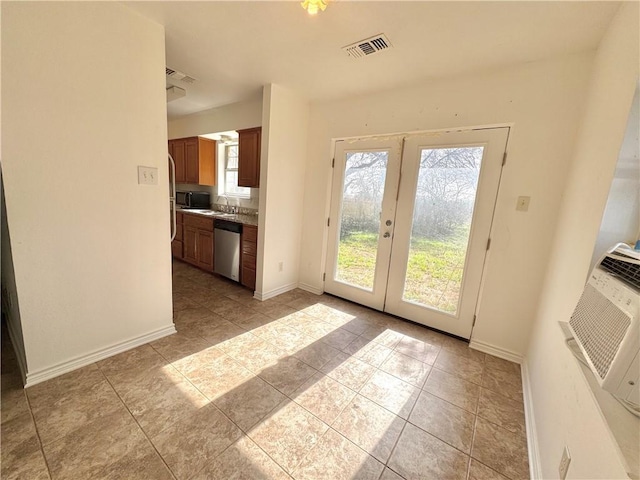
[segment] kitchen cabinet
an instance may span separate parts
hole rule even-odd
[[[176,234],[175,238],[172,242],[171,248],[172,250],[172,255],[174,258],[181,259],[183,258],[183,212],[176,212]]]
[[[179,139],[177,140],[169,140],[169,152],[174,160],[175,166],[175,179],[176,183],[186,183],[186,168],[185,160],[186,162],[185,151],[185,142]]]
[[[214,249],[213,218],[203,218],[196,215],[185,214],[183,220],[183,260],[207,271],[213,272],[214,266]]]
[[[183,246],[184,250],[183,259],[187,262],[197,266],[197,255],[196,251],[197,239],[197,228],[185,225],[183,227],[184,234],[183,237],[184,238],[183,242],[184,242]]]
[[[257,243],[257,227],[255,226],[244,224],[241,239],[242,250],[241,259],[241,284],[255,291],[256,277],[256,265]]]
[[[260,168],[261,138],[261,127],[257,127],[249,129],[238,130],[239,137],[238,140],[238,186],[259,188]]]
[[[172,156],[176,165],[175,182],[181,184],[194,184],[212,186],[216,185],[216,141],[200,137],[185,138],[169,140],[169,152]]]

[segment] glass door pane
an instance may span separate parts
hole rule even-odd
[[[393,231],[392,224],[396,214],[396,204],[401,165],[402,136],[392,136],[377,138],[342,140],[336,142],[335,149],[326,263],[325,291],[381,311],[384,306],[392,245]]]
[[[459,307],[463,273],[466,259],[483,151],[483,147],[468,147],[421,149],[417,185],[414,203],[408,262],[402,300],[426,306],[456,316]]]
[[[407,136],[403,150],[402,175],[398,196],[392,249],[384,311],[465,338],[470,337],[477,308],[484,264],[487,254],[486,248],[496,202],[501,169],[509,128],[496,128],[448,132],[432,132]]]
[[[335,280],[355,286],[368,291],[373,291],[379,240],[380,222],[389,155],[389,151],[346,152],[346,161],[342,191],[342,205],[339,228],[339,238],[337,250],[337,263],[335,273]]]

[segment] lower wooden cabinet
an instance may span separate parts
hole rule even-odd
[[[214,272],[214,254],[215,248],[214,223],[212,218],[208,218],[195,214],[186,214],[178,211],[176,221],[178,229],[176,237],[172,244],[172,252],[174,257],[182,260],[207,271]],[[256,279],[257,233],[257,226],[248,225],[244,224],[241,239],[240,283],[255,291]]]
[[[256,265],[257,243],[257,226],[244,225],[241,240],[242,249],[241,262],[241,284],[255,291],[256,277]]]
[[[183,251],[184,247],[183,240],[183,212],[176,212],[176,234],[175,238],[172,242],[171,248],[173,257],[179,259],[183,259]]]
[[[183,260],[205,270],[213,272],[214,266],[214,247],[213,224],[213,219],[200,217],[193,215],[185,215],[183,223]]]
[[[198,229],[196,240],[196,253],[197,265],[201,268],[210,271],[214,271],[214,237],[213,232]]]
[[[196,252],[197,238],[197,228],[185,225],[183,228],[184,235],[183,233],[183,259],[186,261],[195,265],[197,264],[197,256]]]

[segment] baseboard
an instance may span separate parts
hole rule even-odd
[[[471,339],[469,345],[470,348],[516,363],[521,364],[523,359],[522,355],[516,353],[478,340]]]
[[[303,283],[299,283],[298,288],[299,288],[305,291],[318,295],[322,295],[324,292],[324,290],[320,288],[315,287],[311,285]]]
[[[26,379],[25,388],[29,387],[72,371],[139,346],[172,334],[176,332],[175,325],[171,324],[171,326],[163,328],[135,338],[104,348],[95,351],[38,371],[32,372],[27,372]]]
[[[532,480],[542,479],[542,472],[534,414],[532,394],[527,360],[525,357],[521,364],[523,391],[527,440],[530,471],[530,476]]]
[[[20,372],[23,384],[25,384],[27,371],[26,364],[26,356],[24,348],[24,344],[22,339],[15,330],[12,319],[6,317],[6,323],[8,332],[10,340],[13,346],[17,359],[18,365]]]
[[[257,292],[259,291],[254,292],[254,298],[261,301],[267,300],[274,297],[287,292],[296,288],[298,288],[298,283],[296,282],[265,292]]]

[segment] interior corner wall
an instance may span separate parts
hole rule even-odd
[[[262,98],[256,100],[231,104],[196,113],[168,121],[168,139],[180,138],[261,126],[262,122]]]
[[[163,28],[118,3],[50,2],[2,2],[2,159],[6,204],[27,365],[27,381],[117,345],[163,331],[174,330],[172,316],[165,84],[163,70],[165,59]],[[158,168],[158,185],[138,185],[137,165]]]
[[[535,427],[541,478],[556,478],[564,445],[568,446],[572,457],[567,478],[626,478],[626,473],[606,425],[577,362],[565,345],[558,321],[568,321],[583,289],[623,136],[634,92],[638,81],[639,37],[639,5],[635,2],[625,2],[616,15],[597,50],[585,112],[576,142],[565,194],[561,204],[554,241],[526,360],[529,377]]]
[[[593,51],[551,60],[523,64],[497,70],[429,81],[420,85],[348,99],[311,104],[308,163],[306,174],[301,281],[306,286],[322,291],[331,170],[332,140],[337,138],[452,128],[499,125],[511,125],[508,147],[508,160],[503,173],[492,231],[492,240],[473,339],[499,349],[504,355],[514,357],[524,354],[551,243],[557,210],[561,198],[593,60]],[[532,196],[528,213],[515,211],[518,195]]]
[[[293,92],[275,84],[264,86],[264,95],[261,163],[257,269],[256,297],[265,299],[298,286],[299,280],[300,257],[308,126],[309,108],[308,102]]]

